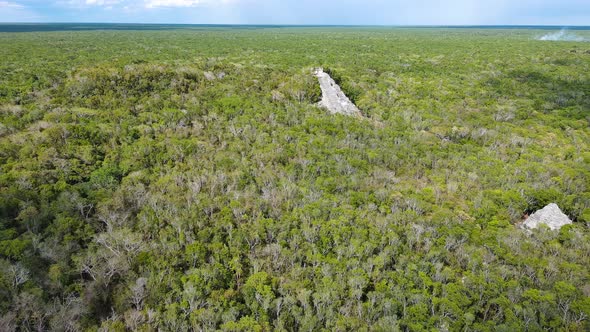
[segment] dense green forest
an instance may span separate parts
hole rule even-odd
[[[538,331],[542,330],[589,331],[590,318],[590,43],[535,40],[543,31],[517,29],[287,28],[245,29],[207,28],[158,31],[75,31],[0,33],[0,331],[214,331]],[[333,115],[316,106],[322,94],[312,70],[324,66],[369,120]],[[518,226],[526,216],[553,201],[575,222],[555,232],[545,228],[527,232]]]

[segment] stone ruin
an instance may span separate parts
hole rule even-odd
[[[558,230],[565,225],[572,224],[572,222],[568,216],[563,213],[556,203],[552,203],[537,211],[528,217],[523,223],[523,227],[529,229],[536,229],[541,225],[545,225],[552,230]]]

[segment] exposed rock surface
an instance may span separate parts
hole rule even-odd
[[[203,73],[206,79],[210,81],[215,80],[216,78],[215,74],[211,72],[207,71]]]
[[[226,75],[226,73],[224,72],[220,72],[216,74],[210,71],[205,71],[203,74],[207,80],[212,81],[216,79],[223,79]]]
[[[336,83],[328,74],[324,72],[322,68],[315,69],[315,76],[318,78],[322,92],[322,99],[319,104],[322,107],[326,107],[332,114],[342,114],[352,116],[362,117],[362,113],[360,111],[349,99],[342,91],[340,87]]]
[[[537,211],[528,217],[525,221],[523,225],[527,228],[532,229],[538,228],[542,224],[547,226],[553,230],[557,230],[565,225],[573,223],[568,216],[563,213],[556,203],[551,203],[542,209]]]

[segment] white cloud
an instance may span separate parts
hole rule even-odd
[[[87,0],[84,2],[88,5],[89,5],[110,6],[115,5],[121,2],[120,0]]]
[[[202,1],[200,0],[150,0],[146,1],[146,8],[167,7],[193,7],[202,3]]]
[[[17,3],[5,1],[0,1],[0,8],[23,8],[25,7]]]
[[[59,5],[67,7],[82,8],[90,6],[102,6],[107,7],[122,4],[126,2],[132,2],[127,0],[64,0],[60,0],[55,2],[58,6]]]
[[[195,7],[199,5],[210,4],[224,4],[232,2],[236,2],[231,0],[218,0],[214,1],[210,0],[145,0],[145,8],[172,7]]]
[[[0,22],[36,22],[40,20],[41,16],[33,10],[25,6],[15,2],[7,1],[0,1]]]
[[[88,6],[93,6],[112,7],[114,6],[132,8],[141,8],[141,7],[150,9],[155,8],[182,8],[195,7],[203,5],[222,4],[235,3],[239,0],[70,0],[66,1],[58,1],[58,3],[64,3],[71,6],[77,6],[81,7]],[[0,1],[1,4],[4,1]]]

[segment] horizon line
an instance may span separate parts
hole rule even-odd
[[[294,24],[286,23],[282,24],[274,23],[192,23],[175,23],[141,22],[61,22],[58,21],[54,22],[0,22],[0,25],[6,25],[13,24],[26,25],[49,24],[110,24],[133,25],[160,25],[193,26],[263,26],[278,27],[282,26],[297,27],[314,27],[318,26],[335,27],[554,27],[565,28],[590,27],[590,25],[573,25],[539,24]]]

